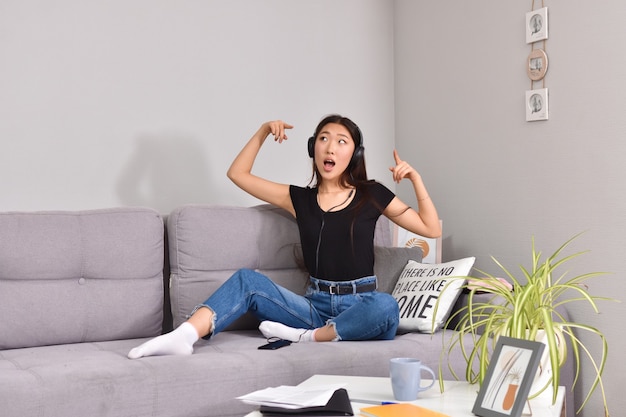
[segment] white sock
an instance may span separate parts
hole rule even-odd
[[[135,359],[147,356],[166,355],[189,355],[193,353],[193,345],[199,338],[197,331],[190,323],[185,322],[173,331],[150,340],[131,350],[128,354],[128,358]]]
[[[268,321],[264,321],[260,323],[259,329],[266,338],[276,337],[294,342],[316,342],[314,336],[316,329],[307,329],[293,328],[277,322]]]

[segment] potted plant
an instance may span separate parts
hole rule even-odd
[[[585,252],[580,252],[562,257],[562,252],[579,234],[567,241],[551,255],[542,261],[542,254],[535,249],[534,237],[532,241],[532,265],[529,270],[520,265],[521,275],[519,279],[492,256],[492,258],[510,281],[510,285],[490,274],[480,271],[484,278],[463,277],[468,280],[464,287],[470,292],[468,304],[456,312],[448,321],[459,320],[453,328],[457,331],[444,350],[442,356],[456,347],[460,348],[467,363],[465,379],[469,382],[482,384],[488,369],[489,361],[497,337],[501,335],[528,340],[539,340],[540,336],[545,344],[551,370],[550,376],[535,393],[531,392],[531,397],[539,394],[549,386],[553,387],[553,401],[555,401],[560,379],[560,368],[565,362],[567,354],[566,342],[570,344],[574,356],[576,385],[580,370],[581,352],[590,359],[595,371],[594,381],[578,412],[585,406],[594,390],[599,386],[603,397],[605,413],[608,417],[608,409],[601,377],[605,366],[608,346],[604,334],[596,328],[582,323],[568,321],[562,313],[563,307],[572,302],[588,302],[598,314],[596,301],[610,299],[590,295],[585,283],[588,279],[605,273],[593,272],[566,278],[567,273],[557,276],[554,270]],[[602,355],[597,361],[577,335],[579,331],[589,332],[600,339],[602,346]],[[476,292],[488,293],[489,297],[474,302]],[[473,342],[472,348],[464,346],[463,342],[468,333]],[[441,382],[442,360],[438,371]],[[451,368],[454,377],[458,378]]]

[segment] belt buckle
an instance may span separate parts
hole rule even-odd
[[[339,286],[335,284],[336,285],[329,285],[329,294],[332,295],[338,295],[339,293]],[[335,292],[333,290],[334,288]]]

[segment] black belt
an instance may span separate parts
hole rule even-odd
[[[373,282],[364,284],[357,284],[355,288],[351,285],[341,284],[340,283],[329,285],[319,282],[318,281],[317,288],[321,291],[326,292],[331,294],[342,295],[353,294],[373,291],[377,289],[377,283]]]

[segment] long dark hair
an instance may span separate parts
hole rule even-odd
[[[359,127],[349,118],[336,114],[332,114],[323,118],[316,127],[313,137],[315,141],[318,135],[325,126],[330,123],[340,124],[347,129],[355,144],[355,149],[350,163],[347,168],[342,174],[340,180],[341,185],[345,187],[358,187],[358,185],[368,181],[365,163],[363,141],[362,133]],[[312,168],[313,172],[310,185],[319,186],[322,178],[313,159]]]

